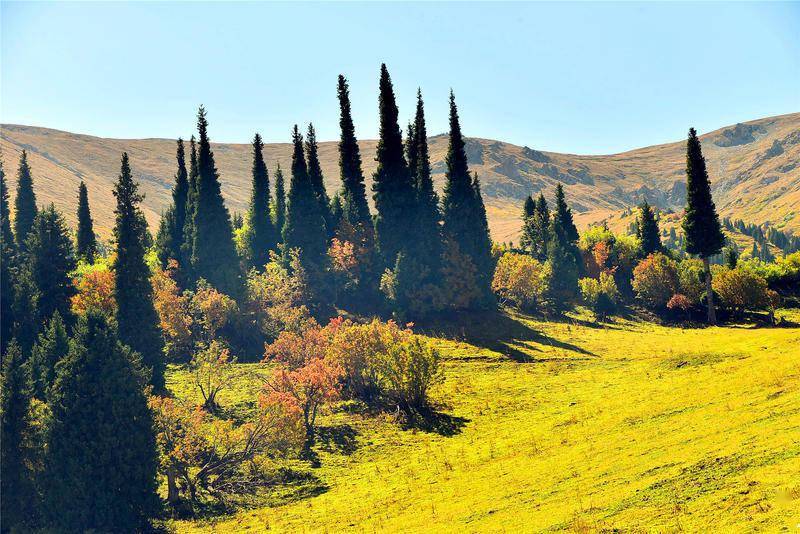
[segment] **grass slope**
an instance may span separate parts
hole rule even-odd
[[[446,381],[434,394],[443,408],[433,430],[403,430],[388,417],[368,417],[337,409],[324,416],[317,449],[321,464],[299,487],[278,489],[267,498],[272,505],[209,521],[173,523],[178,532],[262,532],[266,530],[307,532],[376,531],[438,532],[493,531],[730,531],[795,529],[800,518],[800,330],[741,327],[686,329],[622,320],[600,329],[579,315],[566,322],[544,322],[506,312],[490,318],[467,317],[468,330],[442,326],[434,339],[446,356]],[[182,383],[181,371],[173,371],[170,382],[174,388]],[[242,402],[248,397],[234,392],[227,402]]]

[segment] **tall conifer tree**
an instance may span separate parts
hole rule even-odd
[[[10,221],[10,212],[9,195],[3,167],[3,162],[0,157],[0,319],[0,355],[4,354],[11,337],[14,322],[13,309],[14,296],[11,278],[12,266],[15,254],[15,243]]]
[[[206,280],[213,286],[224,293],[235,296],[239,295],[241,288],[239,262],[234,245],[231,219],[222,197],[221,188],[207,129],[208,125],[205,109],[201,106],[198,113],[198,129],[199,137],[197,161],[197,202],[194,215],[194,237],[192,253],[192,263],[195,276]]]
[[[443,248],[440,224],[439,199],[434,187],[431,173],[424,106],[421,92],[418,88],[416,112],[413,127],[413,136],[415,148],[414,178],[415,193],[417,198],[416,221],[418,227],[416,248],[419,260],[430,272],[431,276],[438,276]]]
[[[573,244],[577,243],[579,236],[578,231],[574,223],[572,212],[565,200],[565,196],[562,184],[558,183],[556,189],[556,204],[553,216],[561,227],[568,242]]]
[[[330,203],[330,199],[326,191],[324,183],[324,179],[318,154],[318,147],[315,130],[311,122],[308,127],[305,145],[308,175],[316,196],[320,205],[320,209],[325,220],[327,233],[329,238],[333,237],[336,229],[333,224]]]
[[[93,229],[93,225],[88,198],[88,192],[85,183],[81,181],[79,187],[77,218],[78,223],[76,239],[76,251],[79,258],[92,263],[97,252],[97,243],[95,234]]]
[[[55,312],[42,333],[40,333],[29,360],[29,366],[33,396],[43,401],[47,401],[49,389],[53,384],[55,377],[56,364],[65,357],[68,351],[68,337],[65,324],[59,312]]]
[[[286,219],[286,203],[285,180],[280,165],[278,163],[275,175],[275,200],[272,209],[273,222],[277,233],[277,237],[278,241],[282,241],[282,235]]]
[[[640,242],[640,251],[643,257],[653,253],[663,250],[658,225],[653,210],[645,199],[640,207],[639,222],[637,232],[637,236]]]
[[[373,196],[377,213],[375,220],[376,242],[384,267],[394,268],[399,251],[409,250],[415,239],[412,213],[416,204],[416,194],[404,156],[403,141],[398,123],[398,112],[391,80],[385,64],[381,64],[379,105],[380,125],[376,159],[378,165],[373,177]]]
[[[157,239],[157,252],[162,268],[166,267],[170,259],[176,260],[183,268],[183,246],[186,230],[186,223],[190,190],[190,183],[185,161],[185,151],[183,141],[180,137],[177,141],[176,155],[177,165],[177,171],[175,175],[175,182],[172,192],[172,203],[162,218]]]
[[[703,260],[705,273],[706,291],[709,324],[716,324],[716,315],[714,305],[712,285],[712,274],[710,268],[710,257],[720,252],[725,243],[725,237],[723,233],[712,197],[705,160],[702,154],[701,145],[694,128],[690,128],[687,143],[687,204],[682,226],[685,238],[685,251],[698,256]]]
[[[484,300],[488,302],[491,294],[490,290],[492,271],[491,244],[485,212],[476,176],[474,181],[469,172],[464,139],[461,131],[457,109],[452,91],[450,97],[450,139],[446,161],[447,167],[443,203],[443,229],[445,236],[455,242],[461,252],[471,259],[477,271],[477,280],[479,293],[484,296]]]
[[[153,304],[153,295],[149,268],[145,260],[146,249],[145,244],[147,224],[139,205],[144,198],[138,191],[138,184],[133,181],[127,153],[123,153],[121,163],[121,172],[113,190],[116,201],[114,236],[116,244],[116,257],[114,262],[115,280],[114,294],[117,305],[117,320],[120,340],[141,355],[143,362],[152,373],[151,382],[157,391],[164,390],[164,378],[163,342],[159,326],[159,320]]]
[[[269,180],[267,168],[263,155],[263,143],[259,134],[256,133],[253,142],[252,187],[250,203],[247,215],[248,225],[246,239],[249,266],[262,270],[268,261],[270,251],[275,250],[277,245],[277,233],[273,224],[270,213],[271,196],[269,186]]]
[[[156,472],[158,460],[152,417],[143,388],[145,382],[136,354],[118,340],[113,328],[102,315],[90,311],[79,322],[67,356],[58,367],[58,374],[51,391],[52,412],[46,461],[46,498],[52,522],[60,531],[77,532],[88,530],[100,532],[118,532],[141,531],[156,511],[158,505]]]
[[[315,189],[309,177],[303,150],[303,138],[295,124],[293,132],[292,174],[287,206],[286,222],[283,233],[286,254],[292,249],[299,249],[301,262],[312,277],[320,275],[327,257],[327,236],[325,226],[325,222]]]
[[[63,217],[52,203],[38,213],[26,242],[28,255],[25,267],[30,270],[32,280],[38,296],[37,305],[37,319],[39,325],[44,325],[57,311],[65,320],[71,317],[71,297],[76,293],[70,273],[77,267],[72,243],[66,223]]]
[[[189,282],[195,282],[196,280],[192,267],[192,253],[195,233],[194,228],[194,221],[198,196],[197,189],[197,178],[198,174],[196,140],[193,134],[190,139],[190,165],[188,175],[188,189],[185,213],[183,239],[182,237],[180,264],[184,279]]]
[[[536,204],[532,197],[528,195],[524,202],[522,213],[522,219],[523,223],[520,240],[520,246],[523,250],[531,252],[533,248],[533,244],[535,239],[535,232],[534,228],[536,209]]]
[[[544,195],[541,191],[536,201],[535,213],[533,218],[532,253],[539,261],[544,262],[547,258],[548,254],[547,249],[547,244],[549,240],[550,224],[550,211]]]
[[[2,373],[0,377],[0,432],[2,436],[0,440],[0,492],[2,496],[0,508],[4,531],[27,531],[26,524],[31,518],[35,495],[32,474],[29,470],[31,452],[27,443],[31,425],[29,413],[30,397],[30,385],[27,373],[24,368],[21,350],[16,341],[11,341],[4,359]]]
[[[354,228],[361,228],[372,233],[372,221],[367,202],[360,152],[357,142],[352,118],[348,84],[344,76],[339,75],[337,92],[340,106],[340,123],[341,135],[339,145],[339,165],[342,184],[343,210],[344,216]]]
[[[36,216],[37,212],[36,198],[33,187],[33,180],[31,170],[27,158],[27,152],[23,150],[20,158],[17,176],[17,194],[15,200],[15,209],[14,232],[18,248],[22,253],[27,250],[25,242],[29,233],[33,226],[33,222]]]

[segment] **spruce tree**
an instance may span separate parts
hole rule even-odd
[[[685,239],[685,249],[687,253],[699,256],[704,264],[709,324],[716,324],[716,315],[714,305],[712,285],[712,274],[710,268],[710,257],[719,253],[724,245],[725,239],[712,197],[705,160],[702,154],[701,145],[694,128],[690,128],[687,143],[687,204],[682,226]]]
[[[576,226],[575,226],[571,209],[566,204],[563,186],[559,183],[556,188],[556,205],[553,217],[558,223],[563,230],[569,243],[573,244],[577,243],[579,236]]]
[[[116,244],[116,257],[114,261],[115,281],[114,295],[117,305],[117,320],[120,340],[141,355],[143,362],[151,373],[151,383],[158,392],[164,389],[163,341],[159,327],[159,319],[153,304],[153,295],[149,268],[145,260],[147,223],[139,206],[144,197],[138,193],[138,184],[133,181],[127,153],[123,153],[121,163],[121,172],[113,190],[116,201],[114,236]]]
[[[550,217],[550,213],[548,204],[542,192],[537,198],[534,218],[533,223],[532,253],[540,262],[544,262],[547,258],[547,243],[549,239]]]
[[[253,142],[252,187],[250,203],[247,215],[248,228],[246,237],[248,262],[250,267],[262,270],[269,260],[269,253],[277,247],[277,234],[270,215],[270,204],[271,204],[268,173],[263,154],[263,143],[259,134],[255,134]]]
[[[192,252],[192,264],[195,277],[204,279],[217,289],[229,295],[239,296],[241,288],[239,262],[234,245],[231,219],[223,200],[219,179],[207,130],[208,125],[205,109],[201,106],[198,113],[198,125],[199,139],[197,161],[197,199],[193,222],[194,238]]]
[[[15,200],[15,209],[14,232],[18,248],[22,253],[27,250],[25,242],[29,233],[33,226],[33,222],[37,213],[36,199],[33,187],[33,180],[31,170],[28,163],[27,156],[27,152],[23,150],[20,158],[17,177],[17,194]]]
[[[47,324],[46,328],[39,336],[36,344],[33,349],[29,361],[30,376],[33,388],[32,390],[33,396],[43,401],[47,401],[49,389],[55,380],[56,364],[67,355],[68,347],[68,337],[65,324],[59,312],[55,312]]]
[[[276,230],[278,240],[282,242],[282,235],[286,219],[286,203],[285,182],[282,170],[278,163],[275,174],[275,200],[272,209],[272,217],[274,226]]]
[[[341,197],[341,195],[337,192],[331,200],[330,205],[330,209],[332,225],[334,228],[338,228],[344,218],[344,209]]]
[[[198,196],[197,189],[197,178],[198,174],[196,141],[194,135],[190,139],[190,164],[188,178],[188,190],[185,214],[183,238],[181,248],[181,261],[179,261],[184,279],[188,282],[195,282],[196,278],[192,269],[192,253],[195,233],[194,228],[194,221]]]
[[[17,340],[24,360],[29,357],[41,324],[39,318],[37,305],[39,297],[30,268],[26,266],[16,270],[13,280],[12,291],[13,300],[12,305],[13,326],[11,335]],[[5,316],[2,320],[6,320]]]
[[[460,251],[468,257],[475,266],[479,293],[483,296],[484,302],[491,298],[491,283],[492,269],[491,246],[483,203],[480,193],[477,177],[473,180],[469,172],[464,140],[461,130],[453,92],[450,93],[450,138],[446,161],[447,169],[443,200],[443,231],[446,237],[454,242]]]
[[[385,64],[381,64],[379,105],[380,125],[376,159],[378,165],[373,177],[373,197],[377,213],[375,220],[375,233],[377,246],[383,267],[391,268],[395,266],[398,252],[408,251],[415,240],[413,218],[408,215],[413,214],[416,203],[416,194],[404,156],[403,140],[398,123],[398,112],[391,80]]]
[[[443,249],[440,223],[439,198],[434,188],[432,179],[427,138],[427,131],[421,90],[418,89],[416,111],[413,126],[413,136],[415,148],[413,173],[416,198],[416,219],[417,230],[415,251],[417,256],[417,261],[430,273],[431,277],[437,277],[441,266],[441,260]]]
[[[309,177],[303,150],[303,138],[295,124],[293,132],[292,174],[288,199],[286,221],[283,233],[283,239],[287,256],[292,249],[299,249],[301,262],[311,276],[319,276],[324,267],[327,256],[327,237],[324,217],[316,193]]]
[[[5,177],[3,161],[0,154],[0,242],[8,245],[13,251],[14,241],[13,231],[11,227],[9,193]]]
[[[71,316],[71,298],[76,293],[70,274],[76,267],[76,262],[72,242],[64,219],[52,203],[37,214],[34,224],[26,242],[28,255],[25,268],[29,269],[38,296],[37,303],[37,324],[44,325],[57,312],[68,321]]]
[[[89,263],[92,263],[97,252],[97,243],[95,234],[93,229],[93,225],[88,198],[88,192],[85,183],[81,181],[79,187],[77,218],[78,223],[76,239],[77,257]]]
[[[176,155],[177,165],[177,171],[175,175],[175,184],[172,191],[172,203],[162,218],[157,239],[157,252],[162,268],[166,268],[170,259],[176,260],[183,267],[183,247],[186,231],[186,223],[190,190],[190,183],[185,161],[185,151],[183,141],[180,137],[177,141]]]
[[[352,118],[348,84],[344,76],[339,75],[338,82],[338,98],[340,106],[340,124],[341,134],[339,146],[339,160],[340,176],[342,183],[343,210],[345,219],[356,229],[361,228],[372,234],[372,221],[367,202],[360,152],[357,142]]]
[[[0,157],[0,320],[0,355],[4,354],[11,338],[14,321],[13,308],[14,297],[13,292],[13,284],[11,279],[12,267],[15,255],[15,243],[10,221],[10,214],[9,195],[4,172],[2,159]]]
[[[579,273],[574,250],[575,246],[570,242],[569,230],[561,226],[561,220],[553,216],[548,230],[547,257],[547,265],[549,269],[549,274],[546,295],[551,307],[558,310],[566,309],[576,298],[578,291],[578,281]]]
[[[143,530],[158,507],[156,473],[158,458],[152,417],[143,388],[145,381],[136,354],[118,340],[113,328],[101,314],[90,312],[79,321],[67,355],[58,366],[57,376],[51,391],[52,420],[50,425],[46,463],[46,499],[52,523],[60,530],[71,531],[129,532]]]
[[[640,244],[640,254],[644,257],[652,253],[661,251],[663,249],[658,226],[653,210],[646,200],[640,206],[639,222],[637,234]]]
[[[522,219],[523,223],[520,240],[520,247],[524,250],[530,252],[532,251],[535,238],[535,226],[534,228],[536,209],[536,203],[530,195],[525,198],[522,213]]]
[[[31,424],[29,415],[30,395],[30,384],[23,363],[22,353],[18,344],[13,339],[9,344],[4,360],[0,385],[0,471],[2,475],[0,479],[0,513],[4,531],[11,531],[25,532],[32,515],[35,496],[32,474],[29,469],[31,453],[28,440]]]
[[[330,201],[324,185],[324,178],[322,172],[318,154],[318,147],[315,130],[311,122],[308,127],[305,145],[308,175],[316,196],[320,205],[320,209],[326,224],[327,236],[332,239],[336,229],[333,224],[330,208]]]
[[[418,152],[417,137],[414,130],[414,122],[409,122],[407,126],[406,137],[405,152],[406,160],[411,178],[412,183],[416,185],[416,175],[419,162]]]

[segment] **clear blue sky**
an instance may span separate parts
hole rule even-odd
[[[350,80],[357,134],[361,139],[377,136],[377,83],[380,62],[386,62],[394,81],[402,122],[410,119],[417,85],[423,89],[431,134],[446,131],[448,90],[455,89],[465,134],[503,140],[540,149],[576,153],[610,153],[682,138],[691,124],[702,132],[754,118],[800,111],[800,4],[701,4],[375,3],[277,4],[255,3],[15,3],[2,1],[0,120],[112,137],[186,137],[192,133],[196,107],[203,102],[208,109],[213,141],[247,142],[257,130],[269,141],[288,141],[291,125],[314,121],[320,140],[338,139],[337,74],[344,73]]]

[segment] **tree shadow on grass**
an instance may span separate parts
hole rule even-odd
[[[482,312],[466,312],[456,313],[422,326],[423,330],[433,335],[457,341],[463,341],[475,346],[503,354],[520,363],[532,363],[552,360],[552,358],[535,358],[530,352],[543,352],[541,348],[529,344],[534,343],[572,352],[584,357],[596,357],[597,355],[577,345],[556,339],[534,329],[524,322],[500,310]],[[518,346],[524,346],[525,350],[521,350]]]
[[[330,453],[336,453],[346,455],[351,455],[357,450],[358,446],[357,439],[358,433],[351,425],[345,424],[340,425],[324,426],[318,426],[316,430],[316,442],[321,449]]]
[[[405,414],[401,425],[404,430],[413,430],[439,434],[440,436],[450,437],[461,433],[464,425],[471,420],[464,417],[457,416],[437,411],[432,408],[425,409],[413,412],[411,415]]]

